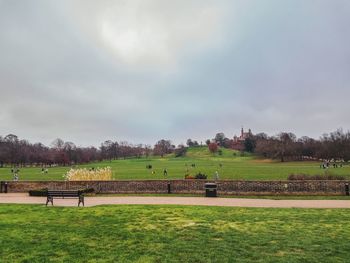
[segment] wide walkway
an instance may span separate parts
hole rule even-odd
[[[110,205],[132,204],[149,205],[189,205],[212,206],[246,207],[259,207],[282,208],[350,208],[350,200],[282,200],[260,199],[232,198],[216,198],[194,197],[167,197],[161,196],[157,197],[147,196],[104,196],[98,197],[92,196],[94,197],[85,197],[85,206]],[[0,194],[0,203],[12,204],[45,204],[46,200],[46,197],[31,197],[24,193],[9,193],[7,194]],[[54,206],[77,206],[78,200],[76,199],[54,199]]]

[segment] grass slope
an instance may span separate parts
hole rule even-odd
[[[349,262],[350,250],[350,228],[347,222],[350,215],[350,210],[310,209],[273,209],[251,208],[200,207],[166,206],[105,206],[89,208],[77,208],[49,207],[26,205],[0,205],[0,254],[1,262],[145,262],[312,262]]]
[[[164,179],[163,173],[163,169],[167,167],[168,173],[167,179],[183,179],[186,173],[193,174],[200,172],[207,174],[210,179],[217,169],[221,179],[265,180],[285,180],[289,174],[295,173],[316,174],[324,174],[325,170],[319,168],[319,163],[315,162],[288,162],[282,163],[274,161],[257,159],[254,155],[246,154],[241,157],[239,152],[227,149],[222,149],[222,155],[214,155],[210,153],[206,147],[197,147],[188,149],[186,157],[175,158],[174,155],[169,155],[163,158],[157,157],[107,161],[85,165],[79,167],[102,167],[109,166],[113,169],[113,178],[122,180],[131,179]],[[42,174],[40,168],[23,168],[20,173],[20,180],[62,180],[69,167],[59,167],[55,168],[50,168],[48,174]],[[350,166],[340,168],[330,168],[327,172],[338,175],[350,175]],[[0,180],[11,180],[12,176],[10,172],[10,168],[0,168]],[[155,174],[153,174],[145,166],[149,164],[152,164]],[[192,163],[196,164],[195,168],[190,167]]]

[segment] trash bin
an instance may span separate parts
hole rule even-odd
[[[205,196],[208,197],[217,197],[217,184],[215,183],[205,183]]]

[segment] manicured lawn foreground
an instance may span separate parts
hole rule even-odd
[[[274,209],[170,206],[105,206],[89,208],[78,208],[48,207],[29,205],[0,205],[0,262],[350,262],[350,228],[349,224],[350,210],[340,209],[336,210],[306,209]]]

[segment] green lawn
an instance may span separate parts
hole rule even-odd
[[[231,150],[223,149],[223,156],[210,154],[206,147],[190,148],[186,157],[175,158],[172,154],[163,158],[156,157],[148,158],[106,161],[87,165],[81,165],[81,167],[101,167],[110,166],[113,171],[113,177],[116,179],[164,179],[163,173],[163,169],[167,167],[168,173],[167,179],[183,179],[186,173],[195,174],[199,172],[206,173],[210,179],[217,169],[221,179],[267,180],[285,180],[289,174],[295,173],[316,174],[324,174],[325,170],[319,168],[319,163],[315,162],[288,162],[282,163],[269,160],[262,160],[248,154],[240,157],[240,153]],[[42,174],[40,168],[23,168],[20,172],[20,180],[63,180],[63,175],[70,167],[58,167],[56,168],[50,168],[48,174]],[[350,165],[340,168],[330,168],[326,171],[331,174],[350,176]],[[0,168],[0,180],[11,180],[12,177],[9,166],[5,168]],[[155,174],[153,174],[145,166],[149,164],[152,164]],[[190,167],[192,163],[196,164],[195,168]]]
[[[328,262],[350,262],[350,227],[347,222],[350,216],[350,210],[342,209],[278,209],[172,206],[104,206],[88,208],[47,207],[36,205],[0,205],[0,262],[162,262]]]

